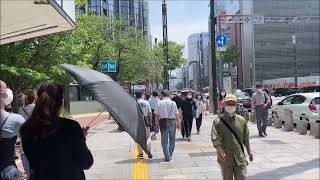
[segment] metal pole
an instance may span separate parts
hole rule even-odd
[[[210,98],[211,103],[213,106],[213,110],[214,114],[217,114],[217,89],[216,68],[216,60],[215,41],[215,27],[216,23],[215,18],[215,13],[214,0],[210,0],[210,33],[211,39],[210,37],[211,47],[211,53],[212,77],[212,98]]]
[[[250,64],[250,88],[253,88],[253,68],[252,70],[253,66],[251,61]]]
[[[294,35],[292,35],[293,51],[293,56],[294,72],[294,81],[296,89],[298,86],[298,79],[297,81],[298,77],[298,71],[297,66],[296,51],[296,36]]]
[[[223,65],[222,58],[222,54],[220,50],[219,55],[219,74],[220,80],[219,78],[220,89],[223,89],[224,85],[223,84],[223,69],[222,65],[223,67],[222,63]],[[218,24],[219,22],[218,26],[219,28],[218,30],[220,34],[221,32],[221,17],[219,14],[218,19],[219,19]]]
[[[163,88],[169,90],[169,71],[168,73],[169,68],[168,65],[169,65],[168,48],[168,39],[167,22],[167,7],[166,0],[162,0],[162,14],[163,32],[163,52],[166,59],[166,65],[164,67],[164,77],[165,81],[164,86]]]

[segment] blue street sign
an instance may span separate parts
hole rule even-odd
[[[218,47],[225,47],[227,44],[227,39],[228,39],[226,35],[222,34],[218,34],[215,39],[215,41]]]
[[[116,73],[117,71],[117,61],[111,60],[105,60],[107,61],[102,61],[100,62],[100,66],[101,72],[106,73]]]
[[[112,73],[116,73],[117,71],[117,62],[115,61],[107,61],[109,62],[109,66],[108,71]]]

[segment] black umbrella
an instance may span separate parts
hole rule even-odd
[[[138,104],[135,99],[128,94],[118,83],[114,81],[108,76],[100,72],[94,70],[73,65],[61,65],[61,67],[74,77],[78,83],[89,91],[97,101],[103,105],[111,114],[119,126],[120,126],[132,137],[135,142],[139,144],[146,153],[148,153],[147,147],[146,128],[143,114]]]

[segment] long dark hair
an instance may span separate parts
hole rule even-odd
[[[56,83],[46,83],[42,85],[39,89],[37,93],[38,97],[33,111],[31,115],[23,125],[20,131],[22,137],[29,137],[33,139],[42,139],[46,138],[52,134],[57,131],[58,127],[58,123],[57,123],[59,115],[60,109],[63,103],[63,90],[62,86]]]
[[[221,89],[219,92],[219,101],[222,101],[226,96],[226,92],[225,89]],[[225,92],[225,95],[223,97],[221,94],[222,91]]]

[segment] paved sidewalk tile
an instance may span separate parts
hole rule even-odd
[[[256,129],[256,125],[249,122],[250,140],[254,156],[254,161],[249,163],[248,170],[248,175],[250,180],[256,180],[309,179],[316,180],[320,179],[319,162],[319,139],[315,139],[308,135],[299,135],[294,132],[286,132],[281,129],[276,129],[272,127],[268,127],[268,136],[264,138],[259,137]],[[215,116],[204,117],[200,135],[195,134],[195,124],[193,129],[191,142],[183,141],[178,130],[176,136],[177,139],[175,151],[171,162],[164,162],[164,158],[160,142],[160,135],[156,141],[152,141],[152,151],[155,159],[145,161],[147,162],[148,179],[164,179],[222,179],[221,171],[217,159],[216,150],[213,148],[210,137],[212,122]],[[134,144],[131,139],[125,132],[119,133],[114,130],[118,127],[110,121],[106,121],[97,126],[95,130],[91,133],[87,140],[88,145],[94,155],[95,163],[89,171],[86,171],[87,179],[130,179],[133,160],[132,151]]]

